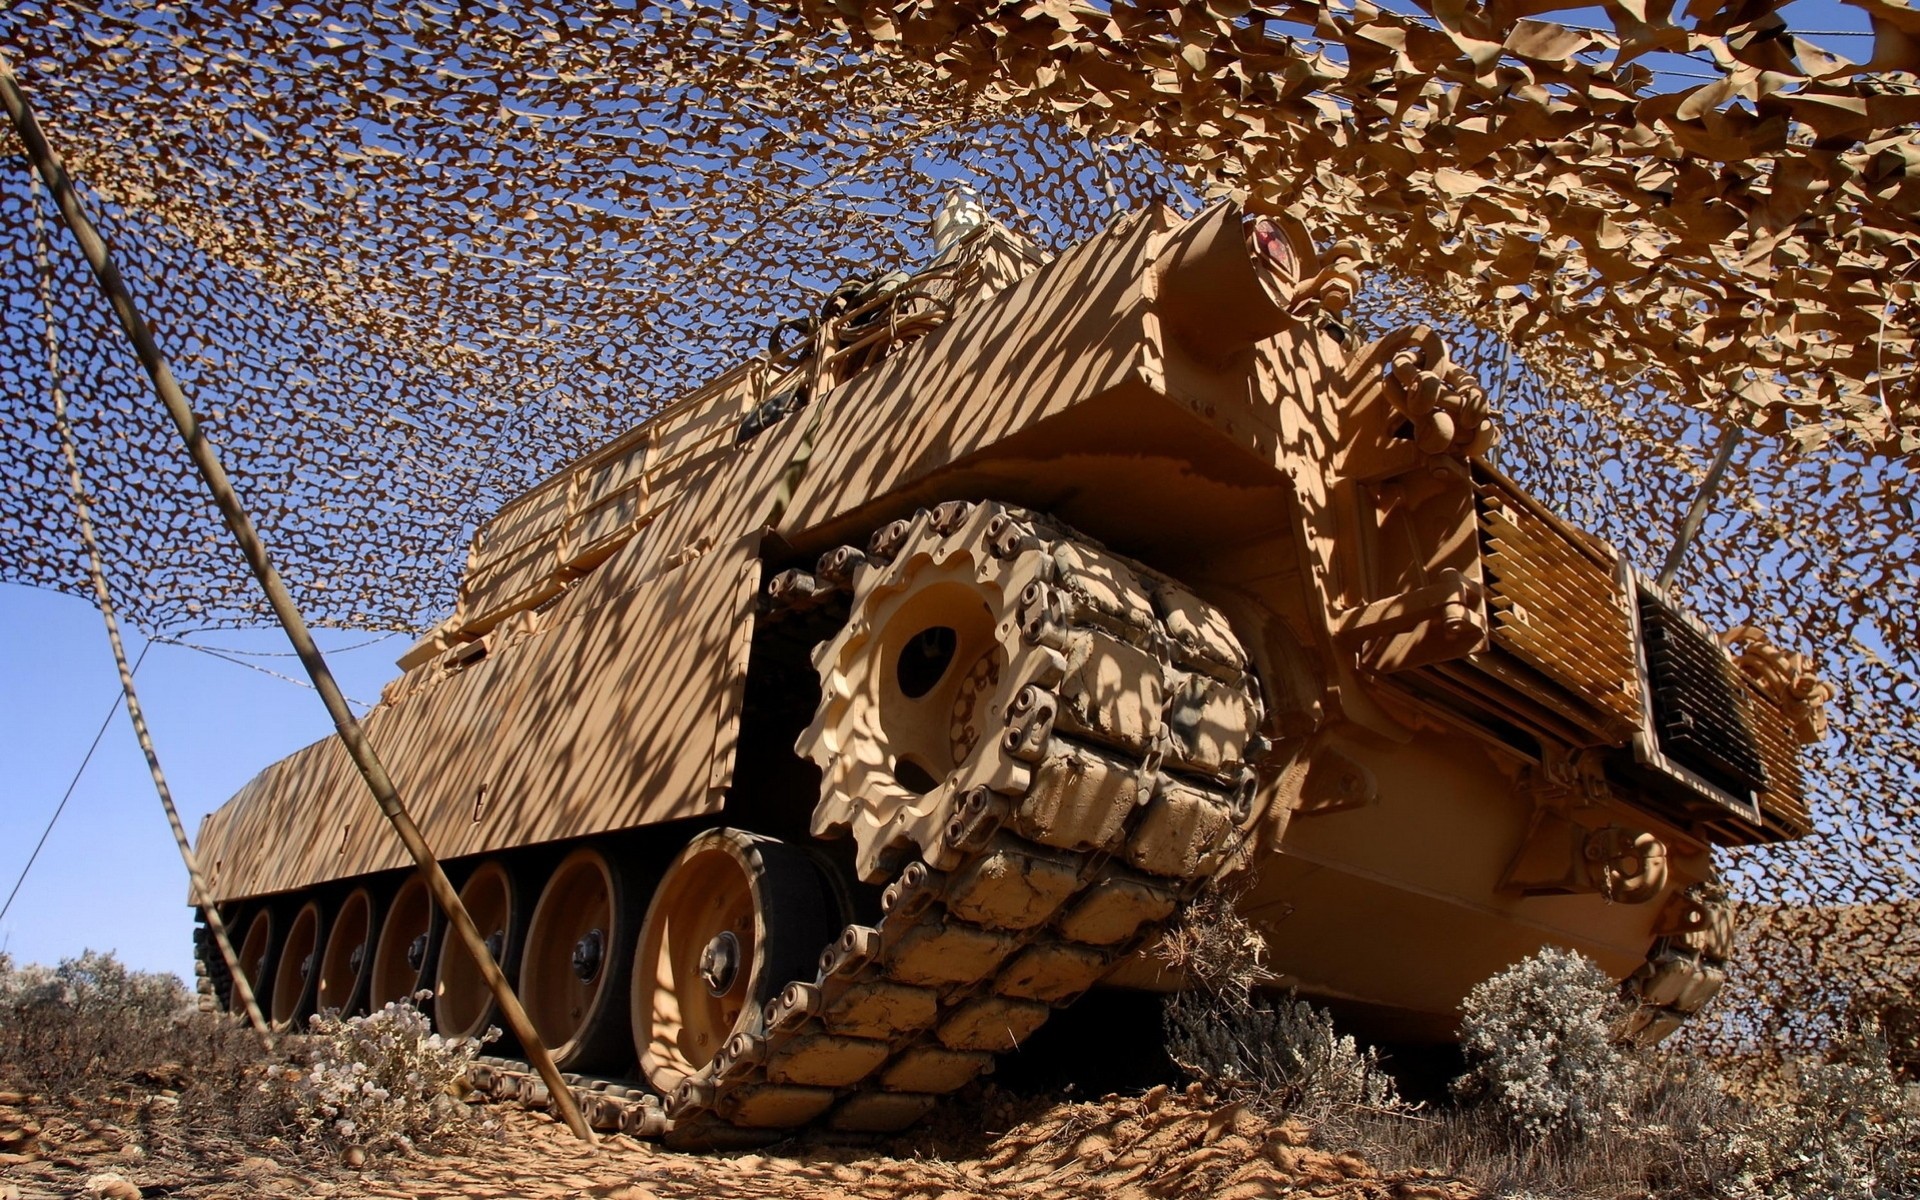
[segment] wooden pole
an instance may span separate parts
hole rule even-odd
[[[189,879],[192,902],[202,908],[248,1018],[267,1050],[273,1049],[273,1035],[259,1007],[250,980],[246,977],[188,840],[144,718],[110,592],[106,584],[104,562],[92,520],[61,379],[58,331],[53,303],[51,258],[39,201],[39,177],[34,176],[34,252],[44,324],[43,337],[56,430],[60,438],[79,530],[88,558],[91,585],[107,631],[127,709]]]
[[[51,189],[62,216],[73,233],[162,402],[175,423],[195,465],[335,724],[336,732],[380,808],[420,868],[459,941],[483,973],[507,1023],[547,1085],[554,1105],[576,1137],[591,1145],[595,1139],[557,1067],[445,873],[403,803],[392,780],[347,703],[292,596],[281,579],[210,443],[203,437],[196,418],[112,258],[109,247],[85,213],[61,159],[46,140],[6,59],[0,56],[0,96],[26,148],[30,162]]]

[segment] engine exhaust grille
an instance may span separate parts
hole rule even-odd
[[[1747,712],[1748,694],[1725,649],[1708,633],[1650,591],[1639,593],[1639,609],[1654,727],[1663,754],[1737,796],[1766,789],[1768,781],[1758,742]]]

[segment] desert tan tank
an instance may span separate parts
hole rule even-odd
[[[1717,638],[1596,538],[1570,526],[1496,470],[1487,398],[1425,327],[1362,343],[1340,319],[1355,285],[1347,246],[1319,255],[1302,230],[1219,206],[1191,220],[1145,211],[1049,262],[991,222],[952,238],[929,268],[846,288],[748,362],[509,503],[477,532],[454,614],[410,649],[366,727],[562,1068],[642,1080],[680,1129],[901,1128],[1092,987],[1179,988],[1143,948],[1195,892],[1224,877],[1268,941],[1279,980],[1394,1038],[1445,1038],[1471,985],[1549,942],[1581,950],[1638,992],[1650,1038],[1704,1005],[1720,985],[1732,938],[1709,850],[1797,837],[1809,829],[1796,745],[1820,734],[1825,693],[1801,660],[1746,628]],[[327,740],[269,767],[202,825],[198,854],[275,1021],[427,991],[443,1032],[477,1033],[494,1018],[475,963],[439,943],[439,917],[339,748]]]

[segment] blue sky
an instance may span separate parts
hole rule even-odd
[[[54,962],[87,949],[112,950],[131,966],[192,976],[192,915],[186,904],[187,880],[125,710],[119,711],[0,927],[0,947],[20,961]],[[0,584],[0,757],[11,766],[0,799],[0,902],[12,887],[120,689],[103,623],[90,601],[39,589]],[[161,643],[151,650],[135,681],[161,762],[189,831],[266,764],[331,732],[331,722],[312,689],[192,649]],[[362,644],[328,657],[348,696],[373,701],[411,639],[396,635],[365,646],[372,635],[321,630],[323,650]],[[209,632],[195,639],[205,644],[275,654],[288,650],[284,636],[276,629]],[[301,676],[298,662],[264,657],[250,660],[286,675]],[[145,639],[128,631],[128,656],[138,656]]]

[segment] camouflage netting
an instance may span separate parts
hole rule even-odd
[[[1229,191],[1257,210],[1287,209],[1327,241],[1354,238],[1391,269],[1366,300],[1374,326],[1429,314],[1451,326],[1508,414],[1502,464],[1574,518],[1656,565],[1725,421],[1756,428],[1680,582],[1719,625],[1756,621],[1814,654],[1839,692],[1834,735],[1813,753],[1822,832],[1810,843],[1732,857],[1735,892],[1770,913],[1727,1012],[1784,1042],[1815,1040],[1843,1010],[1850,970],[1890,989],[1915,972],[1899,937],[1915,898],[1915,542],[1910,463],[1920,444],[1914,389],[1920,202],[1920,12],[1879,0],[1858,6],[1864,66],[1816,48],[1774,6],[1616,2],[1576,10],[1592,27],[1548,23],[1534,0],[1405,4],[1159,0],[1154,4],[806,1],[795,11],[687,0],[673,6],[116,1],[100,7],[18,0],[0,13],[0,45],[71,164],[300,600],[322,624],[418,629],[447,612],[472,525],[505,498],[745,353],[841,278],[925,255],[924,216],[958,180],[1044,243],[1061,246],[1154,197]],[[0,580],[85,590],[49,414],[35,231],[52,239],[51,303],[116,586],[130,618],[154,631],[254,621],[262,610],[63,231],[41,218],[12,131],[0,132],[0,359],[10,420],[0,432]]]

